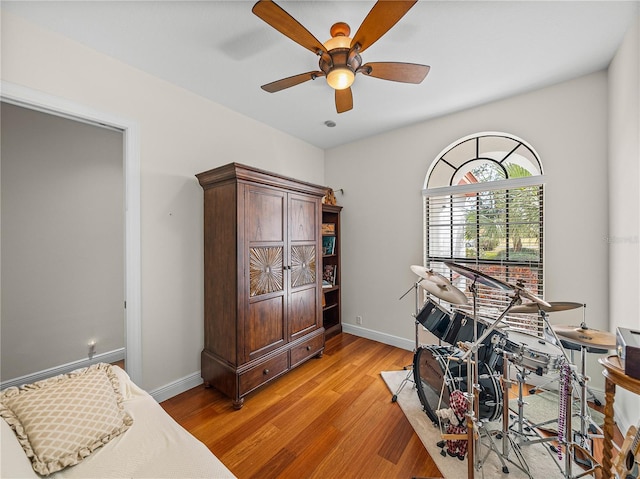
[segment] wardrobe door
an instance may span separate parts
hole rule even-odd
[[[244,326],[244,343],[245,361],[249,361],[281,346],[287,341],[286,318],[286,310],[287,292],[285,275],[287,262],[286,236],[287,194],[280,190],[247,185],[245,197],[245,254],[248,259],[247,263],[248,269],[245,275],[245,285],[248,281]]]
[[[319,302],[319,284],[320,264],[318,256],[319,246],[318,242],[320,219],[320,201],[316,197],[305,195],[290,193],[288,203],[289,256],[290,260],[289,278],[288,321],[289,331],[288,339],[292,341],[318,328],[320,315]]]

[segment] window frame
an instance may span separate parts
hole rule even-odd
[[[423,191],[424,265],[442,274],[455,284],[459,283],[469,299],[469,305],[449,305],[471,316],[476,310],[479,318],[496,319],[512,300],[513,292],[498,291],[481,285],[473,285],[477,303],[474,309],[472,296],[467,290],[468,278],[461,278],[444,265],[444,261],[456,263],[494,277],[483,270],[504,270],[505,274],[497,274],[495,278],[510,284],[516,284],[518,278],[512,274],[515,268],[529,269],[529,276],[537,276],[534,290],[528,289],[528,284],[523,284],[528,292],[540,297],[544,297],[544,187],[545,181],[539,157],[533,148],[521,139],[505,133],[486,132],[470,135],[454,142],[442,151],[432,163],[426,176]],[[461,206],[455,207],[454,198],[491,192],[504,194],[506,212],[504,222],[505,231],[511,231],[508,214],[511,191],[524,188],[533,188],[532,196],[538,194],[538,255],[535,261],[508,258],[510,247],[509,233],[505,233],[505,252],[507,259],[483,259],[477,241],[475,257],[467,257],[466,252],[461,256],[456,254],[455,242],[456,228],[460,228],[453,218],[456,212],[460,215],[465,214],[466,201],[459,201]],[[451,220],[449,225],[448,238],[451,243],[448,250],[444,247],[440,252],[449,254],[433,254],[431,240],[433,225],[430,208],[435,198],[444,202],[447,196],[451,199]],[[452,185],[451,183],[467,177],[473,162],[493,163],[502,170],[507,179]],[[510,326],[541,337],[544,332],[544,323],[541,315],[507,313],[503,321]],[[518,148],[524,148],[528,156],[523,160],[530,168],[525,168],[532,176],[510,178],[505,164],[511,158],[518,163],[517,152]],[[492,142],[513,146],[504,152],[494,151],[487,154],[481,150],[481,141],[489,137]],[[444,163],[447,168],[441,168],[437,180],[432,176],[439,163]],[[451,169],[447,184],[442,186],[443,172]],[[456,149],[462,147],[462,154],[455,158]],[[535,222],[526,223],[535,226]]]

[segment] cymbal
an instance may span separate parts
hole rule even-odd
[[[456,263],[448,262],[443,263],[452,270],[476,282],[492,288],[510,291],[514,289],[512,286],[497,279],[478,271]]]
[[[550,303],[549,303],[542,299],[534,295],[528,291],[524,288],[522,280],[518,280],[515,285],[512,285],[515,290],[516,290],[520,297],[526,298],[542,306],[547,307],[551,307]],[[512,307],[511,311],[514,309]]]
[[[446,285],[436,283],[429,281],[424,282],[420,282],[420,286],[424,289],[438,298],[453,304],[468,304],[468,299],[464,293],[447,281]]]
[[[609,332],[596,330],[581,326],[565,325],[551,325],[552,328],[558,336],[565,339],[570,342],[586,346],[591,346],[609,349],[615,349],[616,345],[616,339],[615,335]]]
[[[577,308],[583,307],[583,303],[565,302],[549,302],[549,307],[543,305],[536,302],[532,302],[514,306],[510,310],[511,313],[536,313],[540,310],[547,312],[555,312],[564,311]]]
[[[411,271],[422,278],[433,282],[438,284],[445,285],[450,284],[446,278],[440,274],[424,267],[420,265],[411,265],[410,267]]]

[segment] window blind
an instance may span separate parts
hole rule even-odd
[[[513,285],[520,283],[528,292],[541,298],[544,294],[543,251],[543,218],[544,194],[541,175],[515,181],[509,180],[424,190],[425,237],[424,254],[425,265],[446,277],[469,298],[469,305],[447,305],[452,310],[458,310],[470,316],[474,314],[473,297],[471,292],[472,280],[449,269],[444,263],[451,262],[474,269],[488,276]],[[499,317],[511,302],[514,291],[508,292],[486,286],[479,281],[475,284],[476,296],[475,301],[478,317],[490,323]],[[542,321],[538,314],[508,314],[502,319],[509,326],[532,334],[541,335],[543,331]]]

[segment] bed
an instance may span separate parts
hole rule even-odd
[[[54,479],[125,478],[232,478],[236,477],[203,444],[172,419],[151,396],[132,382],[124,370],[116,366],[101,364],[63,375],[19,388],[9,388],[0,395],[0,439],[1,447],[0,478],[37,478],[45,476]],[[36,403],[56,401],[56,405],[45,404],[48,413],[73,402],[64,395],[81,397],[81,407],[74,406],[74,413],[92,401],[84,399],[86,393],[82,381],[91,383],[91,396],[101,396],[93,391],[95,381],[88,376],[97,378],[101,388],[107,390],[105,407],[117,411],[106,416],[117,416],[117,430],[110,429],[96,440],[90,440],[89,445],[74,449],[72,454],[64,454],[52,461],[44,440],[38,436],[55,418],[36,428],[35,414],[28,414]],[[103,405],[94,407],[86,407],[87,412],[82,412],[80,425],[72,431],[81,430],[83,421],[95,426],[100,420],[83,420]],[[53,398],[59,390],[65,391],[61,397]],[[78,386],[72,391],[67,388],[71,383]],[[66,418],[61,423],[70,423]]]

